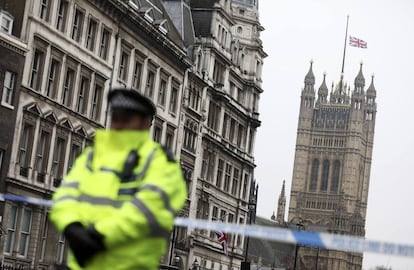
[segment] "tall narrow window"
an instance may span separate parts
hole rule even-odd
[[[66,143],[65,139],[61,138],[62,137],[57,137],[57,138],[54,150],[53,161],[52,170],[54,178],[58,179],[62,179],[65,153],[65,149]]]
[[[18,254],[22,256],[26,257],[27,255],[28,250],[31,226],[32,217],[32,213],[31,209],[23,208],[22,218],[21,222],[19,239]]]
[[[39,260],[41,262],[45,260],[46,249],[47,247],[48,229],[48,219],[46,214],[43,218],[42,226],[41,241],[41,250]]]
[[[225,192],[229,192],[230,186],[231,176],[232,166],[229,162],[228,164],[227,162],[226,167],[224,181],[224,190]]]
[[[55,96],[55,94],[58,82],[58,76],[60,68],[60,63],[56,59],[52,59],[50,65],[48,80],[47,86],[46,93],[47,96],[53,99]]]
[[[72,106],[71,105],[72,95],[73,86],[74,84],[75,72],[73,69],[69,68],[68,67],[66,71],[65,78],[63,87],[62,100],[62,104],[68,107]]]
[[[152,99],[153,95],[153,91],[154,85],[155,75],[153,71],[148,71],[146,83],[145,90],[144,94]]]
[[[141,79],[141,75],[142,63],[137,60],[136,59],[135,63],[133,75],[133,80],[132,85],[135,89],[139,90]]]
[[[80,146],[77,144],[72,144],[71,150],[68,163],[68,172],[71,169],[76,159],[79,155],[81,152],[81,146]]]
[[[328,160],[324,160],[323,164],[322,179],[320,189],[322,191],[327,191],[328,184],[329,172],[329,162]]]
[[[13,252],[15,237],[16,230],[17,216],[17,206],[13,205],[11,205],[9,211],[9,215],[7,223],[7,231],[5,244],[4,251],[7,254],[11,254],[12,250]]]
[[[4,152],[6,152],[2,149],[0,149],[0,174],[3,166]]]
[[[86,48],[91,51],[94,51],[96,35],[97,25],[97,21],[95,20],[91,17],[89,17],[88,27],[87,31],[86,42]]]
[[[338,190],[339,185],[340,169],[340,162],[339,160],[335,160],[333,166],[333,171],[331,184],[330,191],[336,193]]]
[[[96,121],[99,119],[101,109],[102,91],[102,86],[98,84],[95,84],[95,88],[93,94],[91,108],[90,118]]]
[[[232,195],[237,197],[239,196],[238,192],[239,188],[239,169],[235,168],[234,167],[233,174],[232,190],[231,193]]]
[[[176,114],[178,98],[178,88],[177,86],[173,86],[171,90],[169,106],[169,112],[175,114]]]
[[[56,261],[58,264],[62,264],[63,263],[64,255],[65,238],[63,234],[60,234],[59,237],[57,245],[57,254]]]
[[[161,79],[160,84],[158,96],[158,104],[162,105],[160,106],[165,106],[165,102],[166,88],[167,84],[165,80]]]
[[[84,114],[85,112],[87,101],[87,96],[89,88],[89,79],[83,76],[82,75],[81,79],[79,91],[77,101],[77,110],[75,110],[79,113]]]
[[[32,144],[33,140],[33,132],[34,128],[32,124],[25,123],[23,127],[23,129],[22,134],[20,139],[19,154],[19,163],[21,168],[20,171],[20,175],[25,176],[27,177],[28,172],[27,171],[30,163],[31,149]]]
[[[60,0],[57,16],[56,23],[56,29],[62,32],[66,31],[65,30],[66,21],[67,17],[68,4],[67,0]]]
[[[119,71],[118,78],[123,81],[126,81],[127,79],[128,68],[129,60],[129,54],[122,50],[121,57],[119,65]]]
[[[76,41],[79,42],[81,38],[83,22],[84,18],[84,13],[80,9],[76,9],[75,12],[75,13],[72,26],[71,38]]]
[[[157,125],[155,126],[154,127],[154,132],[153,136],[154,140],[155,141],[159,143],[161,142],[162,131],[162,127]]]
[[[246,199],[247,194],[247,190],[249,179],[249,174],[247,173],[244,174],[243,186],[242,190],[241,199]]]
[[[209,112],[207,122],[208,127],[216,131],[218,131],[219,119],[220,112],[220,108],[215,102],[211,100],[209,106]]]
[[[100,57],[105,60],[107,60],[108,52],[110,37],[110,31],[104,27],[102,30],[100,42],[99,47],[99,57]]]
[[[314,159],[312,163],[311,175],[310,184],[310,191],[316,191],[318,178],[319,164],[320,163],[319,160],[315,159]]]
[[[49,0],[41,0],[40,13],[40,18],[46,21],[50,20],[49,19],[49,15],[50,5],[51,4]]]
[[[44,182],[44,178],[47,168],[48,159],[48,155],[50,147],[50,133],[44,130],[42,130],[40,136],[39,141],[37,145],[36,166],[36,169],[38,173],[38,178],[36,179],[40,182]]]
[[[3,91],[2,102],[7,103],[5,104],[13,105],[13,95],[15,84],[15,74],[9,71],[6,71],[5,74],[3,86]]]
[[[35,50],[31,72],[30,87],[31,88],[35,90],[39,90],[41,81],[41,68],[43,64],[44,55],[42,51],[38,50]]]
[[[217,172],[216,183],[216,187],[220,189],[221,189],[222,182],[223,176],[224,165],[224,161],[223,159],[219,159],[218,162]]]

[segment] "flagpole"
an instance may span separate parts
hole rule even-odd
[[[346,31],[345,36],[344,49],[343,54],[343,58],[342,65],[341,74],[345,73],[344,72],[345,55],[346,53],[347,37],[348,28],[349,16],[348,14],[347,16]]]

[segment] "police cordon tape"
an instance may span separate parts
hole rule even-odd
[[[314,232],[303,231],[288,229],[254,225],[244,225],[196,219],[177,217],[174,222],[175,226],[220,231],[233,234],[238,234],[255,238],[277,241],[294,244],[305,245],[327,249],[331,249],[352,252],[368,252],[408,257],[414,257],[414,244],[404,244],[371,240],[360,237]],[[0,193],[0,201],[11,201],[21,203],[32,204],[41,206],[52,207],[53,201],[49,200]]]

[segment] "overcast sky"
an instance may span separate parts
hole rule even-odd
[[[313,69],[316,80],[315,88],[318,89],[323,79],[323,73],[327,72],[327,82],[329,89],[333,80],[336,84],[340,76],[345,35],[346,15],[350,15],[348,34],[364,40],[368,43],[368,49],[363,49],[347,46],[345,65],[345,80],[353,86],[362,60],[363,70],[367,89],[371,80],[371,74],[375,75],[374,82],[377,92],[377,113],[366,225],[366,237],[373,240],[389,241],[414,244],[414,179],[413,175],[414,159],[414,119],[414,0],[260,0],[259,5],[261,23],[265,29],[261,36],[267,55],[263,71],[263,92],[260,103],[260,117],[262,124],[256,137],[255,156],[257,166],[255,177],[259,184],[258,216],[269,218],[276,209],[283,180],[286,180],[287,208],[288,208],[293,166],[300,97],[310,60],[314,60]],[[364,257],[364,269],[368,270],[377,265],[382,265],[396,269],[414,269],[414,260],[401,257],[366,253]]]

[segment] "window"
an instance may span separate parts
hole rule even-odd
[[[174,84],[171,90],[170,100],[169,107],[169,112],[173,114],[176,114],[178,98],[178,86]]]
[[[153,138],[155,142],[161,143],[162,134],[163,126],[163,122],[161,120],[157,119],[154,121]]]
[[[50,20],[49,19],[50,8],[50,4],[51,4],[49,0],[41,0],[40,13],[40,18],[46,21]]]
[[[13,19],[14,19],[12,15],[6,11],[2,10],[0,12],[0,27],[1,31],[5,32],[9,34],[12,34]]]
[[[121,57],[119,65],[119,71],[118,78],[123,81],[126,81],[127,79],[128,67],[129,59],[129,55],[127,52],[123,51],[122,50]]]
[[[237,100],[240,104],[244,105],[245,99],[245,93],[242,88],[237,88]]]
[[[173,147],[174,142],[175,130],[172,126],[167,126],[167,129],[165,141],[165,145],[168,149],[173,150],[174,150]]]
[[[239,171],[240,173],[239,169],[235,168],[234,168],[233,172],[233,176],[232,189],[231,194],[234,196],[238,196],[239,194],[238,195],[239,185]]]
[[[97,25],[97,21],[95,20],[91,17],[89,17],[88,27],[87,31],[86,42],[86,48],[91,51],[95,51],[94,50],[96,35]]]
[[[189,90],[189,107],[196,111],[198,111],[201,103],[201,88],[198,86],[193,82],[192,81]]]
[[[28,248],[29,244],[30,233],[31,227],[32,213],[31,209],[23,208],[22,218],[21,222],[19,239],[18,254],[19,255],[26,257],[27,255]]]
[[[84,12],[77,8],[76,8],[72,26],[72,29],[71,38],[76,41],[79,42],[81,38],[83,22],[84,18]]]
[[[229,116],[226,112],[224,115],[222,129],[222,137],[228,139],[229,133],[228,135],[229,131],[228,133],[229,130],[228,126],[230,121],[229,120],[230,117]]]
[[[95,84],[95,88],[93,94],[91,108],[90,118],[93,120],[98,121],[100,116],[101,111],[102,97],[102,86],[98,84]]]
[[[23,129],[22,134],[20,139],[19,154],[19,163],[21,168],[20,173],[20,175],[27,177],[28,172],[27,171],[30,163],[31,149],[31,148],[33,144],[33,136],[34,126],[30,124],[26,123],[25,123],[23,127]]]
[[[101,37],[99,49],[99,57],[100,57],[105,60],[107,60],[108,55],[108,51],[110,38],[111,33],[110,32],[107,28],[103,27],[101,35]]]
[[[145,90],[144,94],[152,99],[153,93],[154,82],[155,76],[154,72],[150,70],[151,71],[148,71],[146,83]]]
[[[85,112],[86,107],[87,103],[87,96],[90,82],[88,78],[84,76],[82,76],[81,79],[79,91],[77,101],[77,107],[76,111],[79,113],[84,114]]]
[[[238,125],[237,140],[237,146],[240,148],[244,149],[245,147],[245,129],[242,124],[240,124]]]
[[[68,107],[72,106],[71,105],[72,95],[72,91],[74,83],[75,75],[75,71],[72,69],[68,67],[66,71],[64,83],[63,87],[62,100],[62,104]]]
[[[209,106],[209,112],[207,122],[208,127],[216,131],[218,131],[219,122],[220,108],[215,102],[211,100]]]
[[[250,174],[246,173],[245,172],[244,177],[243,185],[241,198],[244,199],[246,199],[247,194],[247,190],[249,179],[249,175]]]
[[[340,161],[336,159],[333,165],[333,172],[332,176],[331,189],[330,187],[331,192],[335,192],[335,194],[338,190],[339,185],[340,169]]]
[[[71,149],[70,155],[69,157],[68,168],[68,172],[71,169],[77,157],[81,152],[81,146],[77,144],[73,143]]]
[[[165,102],[166,88],[167,84],[166,80],[162,79],[161,78],[160,84],[158,96],[158,104],[162,105],[160,106],[165,106]]]
[[[65,238],[63,234],[60,234],[59,237],[57,247],[57,254],[56,261],[58,264],[62,264],[63,263],[64,255]]]
[[[66,31],[65,30],[66,21],[67,17],[68,4],[67,0],[60,0],[57,17],[56,22],[56,29],[62,32]]]
[[[39,90],[41,81],[41,67],[43,66],[44,58],[44,53],[41,51],[37,49],[36,49],[34,54],[32,67],[31,71],[30,88],[31,88],[35,90]]]
[[[215,153],[214,153],[210,151],[206,148],[204,148],[203,153],[202,165],[201,172],[201,178],[206,180],[210,182],[213,182],[215,162]]]
[[[229,192],[231,176],[232,169],[232,165],[229,163],[227,163],[226,166],[224,182],[224,190],[225,192]]]
[[[223,85],[224,80],[225,66],[221,63],[216,60],[215,65],[214,63],[213,80],[216,84]]]
[[[46,252],[46,247],[48,235],[48,219],[46,214],[43,218],[43,223],[41,237],[41,249],[39,261],[44,261]]]
[[[310,191],[316,191],[318,178],[319,164],[319,160],[315,159],[314,158],[312,165],[311,173],[310,186]]]
[[[52,59],[50,65],[48,80],[47,84],[46,95],[51,98],[55,98],[55,94],[58,83],[58,79],[60,67],[60,62],[55,59]]]
[[[184,135],[183,148],[192,152],[195,153],[196,148],[197,134],[198,125],[195,122],[188,119],[187,119],[184,126]]]
[[[48,155],[50,147],[50,133],[42,129],[37,147],[36,162],[36,169],[38,173],[38,175],[37,180],[40,182],[44,182],[44,178],[47,168],[48,159]]]
[[[223,175],[224,165],[224,160],[220,159],[218,159],[218,166],[217,171],[216,184],[217,188],[221,189]]]
[[[135,89],[139,90],[140,86],[141,79],[141,75],[142,63],[140,61],[136,60],[135,63],[133,75],[133,80],[132,85]]]
[[[320,190],[323,191],[327,191],[328,182],[329,172],[329,162],[328,160],[324,160],[323,165],[322,174],[322,178]]]
[[[10,206],[7,228],[6,241],[4,249],[4,253],[9,254],[13,251],[15,238],[16,229],[17,217],[17,206],[13,205]]]
[[[3,88],[3,93],[2,102],[7,103],[5,104],[13,105],[13,95],[15,84],[15,79],[16,75],[13,73],[9,71],[6,71],[5,74]]]
[[[63,173],[63,168],[65,156],[66,145],[66,141],[64,138],[58,137],[57,137],[54,149],[53,161],[52,168],[52,172],[55,179],[62,179]]]

